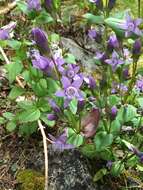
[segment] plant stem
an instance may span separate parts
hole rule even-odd
[[[42,121],[38,120],[38,125],[42,135],[43,139],[44,152],[45,158],[45,190],[48,190],[48,152],[47,139],[44,129],[44,127],[41,122]]]
[[[141,0],[138,0],[138,16],[140,19],[141,15]]]

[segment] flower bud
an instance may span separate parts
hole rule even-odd
[[[111,109],[111,114],[113,118],[116,117],[117,113],[117,107],[115,106],[114,105]]]
[[[49,52],[48,40],[47,39],[45,32],[39,28],[33,28],[31,33],[32,33],[33,40],[37,43],[36,44],[38,47],[41,53],[46,54]]]
[[[51,8],[52,2],[52,0],[45,0],[44,3],[44,4],[47,9]]]
[[[102,38],[100,33],[94,29],[92,29],[88,31],[88,36],[92,39],[94,39],[97,43],[101,43]]]
[[[132,49],[133,58],[138,59],[141,54],[141,49],[142,45],[140,39],[137,39],[133,45],[133,51]]]
[[[112,35],[109,37],[108,44],[107,45],[108,49],[112,51],[114,49],[119,47],[119,43],[117,38],[116,35]]]
[[[32,9],[39,11],[41,10],[41,5],[40,0],[27,0],[28,8],[30,10],[34,10]]]
[[[108,7],[109,10],[111,10],[114,6],[116,2],[116,0],[109,0]]]
[[[53,121],[57,119],[57,118],[56,114],[48,114],[47,116],[48,120]]]

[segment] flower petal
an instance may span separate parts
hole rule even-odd
[[[64,75],[61,80],[62,84],[64,88],[68,88],[71,84],[70,80],[66,77]]]

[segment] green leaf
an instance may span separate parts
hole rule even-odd
[[[111,134],[106,134],[108,133],[104,131],[102,132],[98,132],[95,137],[94,140],[94,142],[96,146],[96,150],[99,151],[100,151],[111,145],[113,141],[113,135]]]
[[[135,116],[136,118],[137,112],[137,110],[134,106],[130,105],[126,105],[128,106],[121,107],[118,112],[116,119],[117,119],[122,123],[131,121]]]
[[[4,117],[9,120],[12,120],[14,118],[14,114],[10,112],[5,112],[4,114],[3,112],[3,117]]]
[[[20,61],[16,61],[16,62],[8,64],[5,66],[8,72],[8,78],[11,84],[16,78],[16,76],[20,74],[23,68],[23,66],[21,62]]]
[[[39,82],[35,82],[32,86],[32,88],[37,96],[41,97],[46,95],[47,93],[47,81],[44,79],[40,79]]]
[[[54,20],[51,16],[50,14],[45,11],[42,11],[38,17],[36,17],[36,23],[43,24],[45,24],[53,22]]]
[[[37,123],[33,122],[35,123],[25,124],[23,124],[19,126],[19,134],[25,136],[29,136],[37,131],[38,126]]]
[[[109,103],[111,107],[115,105],[118,105],[120,102],[120,98],[118,96],[114,95],[110,95],[108,98]]]
[[[110,132],[114,135],[116,135],[120,132],[121,126],[121,125],[118,119],[114,119],[116,120],[113,120],[111,124],[111,128]]]
[[[21,1],[17,1],[17,5],[20,11],[21,10],[23,13],[28,14],[27,5],[27,3],[22,0]]]
[[[94,144],[85,144],[82,148],[81,150],[84,155],[90,158],[94,158],[96,155],[96,149]]]
[[[34,108],[34,104],[32,103],[35,103],[29,100],[23,100],[25,101],[21,101],[17,103],[18,107],[22,109],[28,110]]]
[[[0,125],[1,125],[5,123],[5,119],[2,117],[0,117]]]
[[[35,108],[31,109],[30,109],[26,111],[24,111],[18,114],[18,118],[19,122],[23,123],[32,122],[38,120],[40,117],[40,112],[37,108],[33,109]]]
[[[111,170],[111,174],[116,177],[120,175],[123,171],[125,168],[124,167],[124,163],[121,162],[121,161],[117,161],[113,163]]]
[[[16,50],[20,49],[20,48],[22,44],[20,41],[16,40],[8,40],[8,44],[12,49]]]
[[[66,57],[64,58],[65,62],[71,64],[75,64],[76,62],[75,57],[71,54],[70,53],[66,54]]]
[[[143,97],[139,97],[141,98],[137,98],[137,101],[140,107],[143,108]]]
[[[75,98],[70,102],[69,107],[71,111],[74,115],[77,113],[77,106],[78,102],[76,98]]]
[[[13,100],[14,99],[15,99],[19,96],[23,94],[25,91],[24,89],[20,87],[14,86],[10,92],[9,96],[8,97]]]
[[[73,129],[69,128],[68,129],[68,141],[66,141],[70,144],[72,144],[77,147],[78,147],[82,145],[84,141],[84,137],[81,135],[76,133]]]
[[[54,127],[55,125],[55,121],[52,121],[48,120],[47,115],[48,114],[42,114],[40,118],[48,127]]]
[[[88,22],[92,24],[103,24],[104,22],[104,17],[102,16],[96,16],[90,13],[87,13],[83,15],[83,19],[84,17],[87,21]]]
[[[6,130],[9,132],[13,132],[16,128],[16,123],[12,121],[11,121],[9,122],[8,122],[6,126]]]
[[[103,177],[103,176],[107,175],[108,172],[106,168],[103,168],[101,169],[97,172],[96,173],[94,176],[93,181],[96,182],[102,179]]]

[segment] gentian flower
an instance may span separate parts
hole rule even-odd
[[[12,22],[7,25],[1,28],[0,29],[0,40],[6,40],[10,38],[10,33],[16,26],[16,22]]]
[[[44,3],[47,9],[51,8],[52,2],[52,0],[45,0]]]
[[[105,63],[105,60],[108,58],[105,52],[101,53],[103,52],[97,52],[95,58],[96,59],[100,60],[102,62],[100,63]]]
[[[35,51],[33,55],[34,59],[32,59],[32,63],[35,68],[42,70],[42,71],[47,73],[50,74],[53,68],[53,64],[51,60],[51,59],[48,58],[40,55],[39,52]]]
[[[56,118],[58,118],[56,114],[52,113],[47,115],[48,120],[53,121],[58,119]]]
[[[107,46],[110,51],[111,48],[111,51],[116,48],[119,48],[119,43],[117,38],[115,34],[110,36],[108,41]]]
[[[112,58],[110,59],[106,59],[105,62],[110,65],[112,66],[113,73],[114,72],[115,72],[119,64],[120,65],[124,63],[124,61],[123,60],[119,58],[119,56],[116,51],[113,51],[112,56]]]
[[[109,10],[111,10],[114,6],[116,2],[116,0],[109,0],[108,7]]]
[[[100,43],[102,39],[101,36],[101,34],[94,29],[90,29],[92,30],[88,30],[88,36],[92,39],[93,39],[98,43]]]
[[[55,151],[57,150],[62,151],[75,148],[74,145],[70,144],[67,143],[67,134],[65,129],[64,133],[57,138],[56,138],[50,134],[49,135],[50,138],[53,142],[52,146]]]
[[[141,92],[143,92],[143,78],[141,78],[137,80],[136,83],[136,88]]]
[[[129,69],[127,68],[123,70],[123,75],[124,79],[128,79],[129,75]]]
[[[64,72],[63,70],[62,75],[68,77],[70,79],[74,79],[75,77],[75,80],[78,76],[77,75],[78,71],[79,73],[80,67],[74,64],[69,64],[65,70],[64,68]]]
[[[41,5],[40,0],[27,0],[28,9],[30,10],[34,10],[39,11],[41,10]]]
[[[80,78],[72,82],[66,77],[64,75],[61,80],[62,84],[64,89],[60,90],[57,91],[55,95],[58,97],[65,97],[66,101],[65,102],[65,107],[67,107],[70,101],[75,98],[80,101],[84,100],[83,99],[82,92],[81,94],[80,88],[82,84],[83,80]]]
[[[133,20],[128,13],[127,13],[125,22],[119,25],[120,28],[124,30],[125,30],[125,37],[129,37],[133,34],[138,35],[136,36],[141,36],[142,34],[141,29],[140,31],[139,26],[142,22],[142,19],[139,19]]]
[[[86,83],[87,85],[88,83],[89,88],[94,89],[96,87],[96,83],[94,78],[91,76],[87,76],[89,77],[85,77],[83,78]]]
[[[55,63],[52,64],[56,64],[57,67],[59,72],[62,73],[64,72],[64,67],[63,66],[65,62],[63,58],[61,57],[58,57],[54,58]]]
[[[117,84],[119,85],[117,86],[119,90],[119,91],[124,93],[128,91],[128,87],[122,83],[121,84]]]
[[[141,50],[142,44],[140,39],[137,39],[133,45],[133,51],[132,49],[133,58],[138,59],[141,54]]]
[[[111,109],[111,115],[114,119],[115,118],[117,114],[117,110],[118,111],[116,106],[113,106]]]
[[[47,37],[44,31],[39,28],[33,28],[31,33],[33,38],[33,39],[38,47],[41,53],[46,54],[49,52],[49,49]]]
[[[61,111],[60,107],[58,106],[54,100],[50,99],[49,98],[49,103],[51,107],[55,113],[60,113]]]

